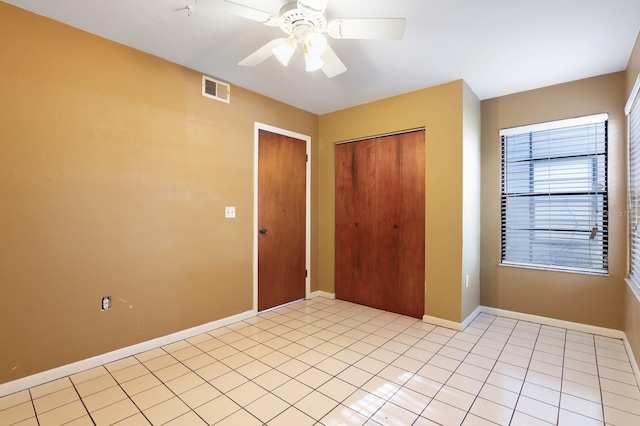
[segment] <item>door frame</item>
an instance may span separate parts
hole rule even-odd
[[[253,311],[258,313],[258,202],[258,163],[259,135],[261,130],[290,137],[304,141],[306,145],[306,151],[307,159],[306,163],[305,214],[305,267],[307,271],[307,275],[305,279],[305,299],[310,299],[311,263],[311,165],[311,137],[306,135],[258,122],[254,122],[254,183],[253,241]]]

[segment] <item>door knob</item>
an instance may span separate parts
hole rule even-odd
[[[266,235],[268,231],[267,230],[266,228],[260,228],[259,230],[260,234],[265,235]]]

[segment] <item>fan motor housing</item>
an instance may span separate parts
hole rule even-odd
[[[320,31],[325,29],[327,25],[326,18],[321,14],[309,15],[297,8],[297,2],[293,1],[283,6],[280,11],[280,28],[286,33],[290,35],[294,35],[297,33],[296,28],[301,25],[305,25],[313,28],[313,31]]]

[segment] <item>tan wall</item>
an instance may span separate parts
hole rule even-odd
[[[319,174],[318,178],[319,204],[323,207],[319,211],[319,257],[320,289],[329,292],[334,292],[335,284],[334,234],[335,182],[334,147],[337,142],[421,127],[426,127],[426,294],[425,311],[428,315],[459,322],[461,311],[462,204],[462,119],[463,81],[450,83],[320,116]]]
[[[0,213],[0,383],[8,381],[252,309],[253,173],[254,120],[317,138],[318,117],[233,86],[231,105],[201,97],[201,74],[10,6],[0,2],[0,193],[3,197]],[[100,312],[100,299],[107,294],[113,296],[113,310]],[[237,220],[223,220],[224,205],[237,206]]]
[[[632,291],[631,287],[628,286],[625,291],[625,306],[624,329],[634,353],[637,362],[640,366],[640,290]],[[636,81],[640,73],[640,34],[636,41],[635,47],[630,58],[626,72],[626,81],[625,104],[629,97]]]
[[[616,329],[623,329],[624,281],[626,270],[626,172],[624,102],[625,73],[621,72],[483,101],[482,107],[482,227],[481,262],[481,305]],[[500,129],[541,122],[593,114],[609,112],[609,276],[601,276],[555,272],[500,266]]]
[[[626,91],[627,99],[640,73],[640,33],[637,39],[633,50],[628,63],[626,71]]]
[[[463,179],[463,218],[462,223],[463,231],[462,252],[461,319],[463,320],[470,316],[480,303],[480,240],[481,234],[480,221],[481,213],[480,209],[481,201],[481,105],[480,101],[467,84],[464,84],[463,95],[464,99],[463,112],[463,165],[462,169]],[[466,286],[466,276],[469,276],[469,287]]]

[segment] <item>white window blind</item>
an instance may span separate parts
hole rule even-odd
[[[627,116],[628,129],[629,169],[629,220],[630,242],[630,278],[635,284],[640,286],[640,97],[638,93],[640,89],[640,75],[634,89],[625,109]]]
[[[502,143],[502,195],[501,200],[502,218],[502,263],[507,264],[576,271],[603,273],[608,270],[608,223],[607,216],[608,202],[607,179],[607,114],[520,127],[501,131]]]

